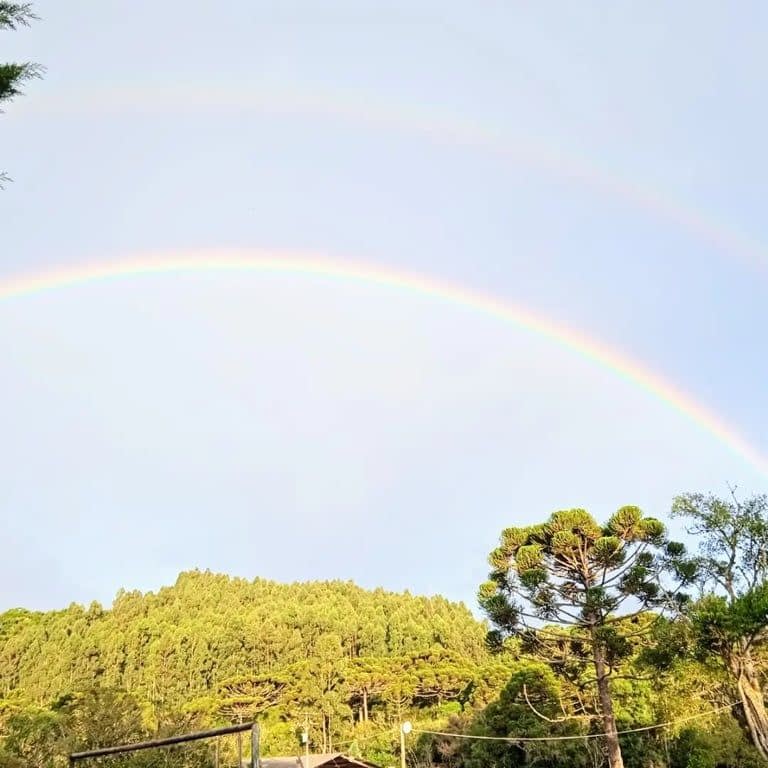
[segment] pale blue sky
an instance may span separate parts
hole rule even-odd
[[[154,250],[234,246],[307,250],[430,274],[524,305],[613,345],[687,390],[768,453],[765,400],[768,263],[766,112],[768,8],[759,3],[636,3],[238,2],[40,2],[41,23],[1,38],[3,59],[40,60],[49,72],[0,117],[0,165],[16,180],[0,196],[0,277]],[[142,278],[65,289],[0,303],[3,558],[0,562],[0,606],[53,607],[96,598],[109,603],[118,587],[154,589],[192,566],[276,579],[339,578],[473,601],[490,550],[503,526],[542,517],[560,506],[586,506],[602,517],[626,502],[663,517],[674,494],[684,490],[766,489],[765,479],[706,432],[625,381],[540,338],[461,308],[397,292],[300,277],[223,274]],[[608,178],[620,190],[640,189],[652,202],[644,205],[595,181]]]

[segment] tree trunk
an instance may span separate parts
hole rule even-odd
[[[367,723],[369,718],[368,715],[368,693],[366,688],[363,688],[363,720]]]
[[[768,761],[768,717],[759,680],[754,668],[753,661],[748,653],[737,661],[736,669],[738,690],[751,740],[764,759]]]
[[[616,725],[609,684],[604,645],[596,639],[593,632],[593,656],[597,685],[606,743],[609,768],[624,768],[623,760]]]

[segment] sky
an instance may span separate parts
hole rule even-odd
[[[768,454],[765,335],[768,320],[768,156],[765,152],[768,8],[758,3],[597,4],[326,1],[136,2],[36,1],[39,23],[2,36],[2,59],[40,61],[48,72],[0,115],[0,165],[14,180],[0,195],[0,283],[69,267],[202,253],[215,262],[233,249],[282,257],[292,252],[434,279],[530,311],[655,373],[723,420],[758,453]],[[603,519],[626,503],[666,520],[673,495],[689,491],[762,493],[768,469],[740,456],[707,428],[626,378],[552,339],[458,303],[376,283],[285,272],[211,270],[94,280],[0,299],[0,441],[2,540],[0,607],[58,608],[73,601],[110,603],[119,588],[154,590],[193,568],[280,580],[337,579],[464,600],[471,608],[502,527],[541,520],[557,509],[579,505]]]

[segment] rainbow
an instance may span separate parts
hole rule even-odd
[[[408,292],[467,308],[529,332],[569,350],[614,374],[664,403],[716,438],[760,473],[768,476],[768,458],[721,418],[663,377],[600,341],[574,329],[557,323],[525,307],[428,276],[363,263],[337,260],[318,254],[254,250],[214,250],[151,253],[118,261],[70,266],[33,273],[0,278],[0,300],[9,300],[51,290],[93,282],[179,273],[232,272],[271,273],[326,278]]]
[[[672,199],[658,191],[603,169],[597,162],[522,136],[515,136],[478,122],[412,106],[375,103],[369,96],[329,91],[293,89],[283,86],[276,90],[244,84],[228,87],[200,83],[193,85],[176,84],[167,86],[124,86],[102,90],[58,92],[22,102],[14,110],[14,116],[36,115],[155,113],[168,111],[181,116],[187,111],[214,110],[218,113],[247,111],[277,115],[312,115],[363,124],[392,133],[401,133],[437,144],[483,151],[514,167],[528,167],[563,181],[585,187],[608,199],[616,200],[672,225],[707,247],[764,273],[768,273],[768,253],[762,244],[713,220],[690,206]]]

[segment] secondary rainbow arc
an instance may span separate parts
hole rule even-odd
[[[151,84],[123,85],[106,89],[56,92],[38,101],[21,103],[15,111],[16,116],[62,114],[94,111],[99,114],[151,111],[183,113],[187,111],[214,110],[218,113],[228,110],[253,110],[267,114],[324,116],[418,137],[433,143],[484,151],[511,165],[528,167],[593,190],[608,199],[618,200],[661,221],[667,222],[694,239],[729,258],[735,258],[764,274],[768,272],[768,252],[763,243],[714,219],[712,215],[614,171],[604,168],[593,158],[521,136],[513,136],[492,125],[411,105],[382,103],[361,94],[286,86],[271,89],[260,84],[257,88],[244,84],[237,87],[206,83],[170,83],[165,85]]]

